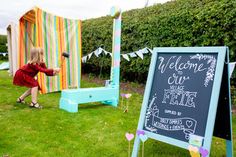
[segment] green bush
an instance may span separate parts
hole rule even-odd
[[[236,87],[234,86],[232,86],[231,89],[231,95],[232,101],[232,105],[236,106]]]
[[[3,61],[7,61],[8,59],[8,55],[5,56],[1,55],[0,56],[0,60]]]
[[[6,47],[7,41],[7,36],[5,35],[0,35],[0,52],[7,52],[7,45]]]
[[[236,1],[228,0],[177,0],[162,4],[157,4],[150,7],[123,12],[122,17],[122,30],[121,53],[133,52],[142,48],[147,47],[151,48],[155,47],[196,46],[222,46],[227,45],[230,49],[230,57],[231,61],[235,61],[236,41]],[[99,18],[82,21],[82,44],[83,56],[91,52],[100,46],[111,52],[112,46],[112,18],[108,16]],[[147,73],[150,61],[150,55],[145,55],[144,60],[137,58],[131,58],[131,61],[121,60],[121,79],[125,80],[134,81],[145,83],[147,77]],[[97,58],[95,57],[83,65],[83,67],[91,67],[83,69],[83,72],[88,73],[92,72],[96,73],[100,73],[99,63],[103,62],[108,64],[102,66],[108,68],[102,71],[104,75],[110,75],[109,68],[111,60],[110,58],[103,57]],[[232,76],[236,77],[235,72]]]

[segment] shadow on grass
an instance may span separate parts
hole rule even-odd
[[[11,104],[1,105],[1,110],[5,110],[3,111],[10,110],[19,110],[23,109],[28,108],[28,105],[26,104],[22,104],[14,103],[16,104]]]
[[[106,107],[110,105],[107,105],[99,103],[90,103],[88,104],[80,104],[78,105],[79,109],[93,109],[97,108]]]

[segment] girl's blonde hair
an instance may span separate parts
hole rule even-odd
[[[45,62],[44,61],[44,52],[42,48],[38,47],[34,47],[31,49],[30,56],[30,61],[29,59],[28,63],[33,64],[39,63],[38,64]]]

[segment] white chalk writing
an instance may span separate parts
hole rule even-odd
[[[193,70],[194,73],[200,72],[206,70],[206,68],[203,68],[204,64],[203,63],[197,64],[199,63],[192,63],[188,60],[187,62],[181,62],[181,60],[182,56],[176,57],[178,56],[172,56],[166,61],[168,62],[164,63],[164,57],[159,57],[160,63],[158,67],[158,69],[162,72],[160,73],[164,73],[168,67],[168,69],[172,69],[176,71],[177,72],[182,72],[182,70]]]

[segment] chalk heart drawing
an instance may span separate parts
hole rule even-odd
[[[199,152],[201,153],[202,157],[206,157],[209,153],[207,149],[205,149],[202,147],[200,147]]]
[[[143,134],[139,135],[140,140],[143,142],[144,142],[149,138],[145,135],[141,135]]]
[[[190,146],[189,144],[188,149],[190,153],[191,157],[200,157],[200,155],[198,151],[199,151],[198,147],[195,147],[191,145]]]
[[[193,122],[189,120],[188,121],[187,119],[186,124],[189,129],[193,124]]]
[[[134,134],[132,134],[126,133],[125,135],[127,140],[130,141],[134,138]]]

